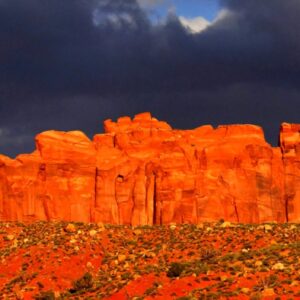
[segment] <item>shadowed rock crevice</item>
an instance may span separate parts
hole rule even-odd
[[[105,133],[95,135],[92,142],[86,135],[79,131],[64,132],[52,131],[44,132],[36,136],[36,149],[33,153],[20,155],[14,160],[0,154],[0,220],[7,221],[63,220],[133,225],[145,224],[194,223],[206,221],[217,221],[222,219],[234,222],[257,223],[270,221],[283,222],[300,222],[300,125],[283,123],[280,129],[280,147],[271,147],[265,140],[263,130],[257,125],[225,125],[214,128],[208,124],[191,130],[181,130],[173,129],[166,123],[153,118],[148,112],[136,116],[132,119],[128,117],[119,118],[117,122],[108,119],[104,123]]]

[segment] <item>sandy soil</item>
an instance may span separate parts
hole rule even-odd
[[[55,223],[39,222],[31,224],[11,223],[0,223],[0,291],[1,299],[90,299],[125,300],[158,299],[162,300],[175,299],[181,300],[208,299],[300,299],[300,224],[277,224],[271,223],[259,225],[232,224],[220,221],[216,223],[207,223],[196,225],[143,226],[134,228],[127,226],[111,226],[107,225],[59,222]]]

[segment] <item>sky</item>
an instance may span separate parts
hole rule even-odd
[[[167,121],[174,128],[193,128],[206,124],[218,125],[251,123],[263,126],[267,141],[277,146],[280,122],[300,123],[300,0],[274,0],[270,1],[250,0],[66,0],[0,0],[0,153],[13,157],[19,153],[30,153],[34,148],[34,136],[40,132],[51,129],[60,130],[82,130],[90,137],[102,131],[102,121],[108,118],[115,120],[124,115],[133,116],[139,112],[150,111],[156,118]]]
[[[148,10],[147,13],[151,10],[152,15],[158,18],[165,17],[169,11],[175,11],[179,15],[184,16],[188,18],[195,18],[201,16],[210,21],[214,19],[219,11],[220,7],[218,0],[168,0],[164,1],[164,0],[151,1],[143,0],[138,1],[142,8]]]

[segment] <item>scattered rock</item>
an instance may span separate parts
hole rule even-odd
[[[136,235],[141,235],[142,234],[142,230],[138,229],[134,229],[136,230],[133,230],[133,234]]]
[[[267,288],[262,291],[262,296],[265,297],[270,297],[275,295],[275,292],[273,288]]]
[[[100,232],[106,231],[105,230],[105,225],[103,223],[99,222],[100,223],[97,223],[99,233]]]
[[[223,222],[220,226],[222,228],[233,227],[233,224],[231,222],[227,221]]]
[[[10,234],[6,236],[6,239],[10,241],[14,240],[15,238],[15,236],[11,234]]]
[[[265,231],[272,231],[273,230],[273,226],[268,224],[265,224],[263,227]]]
[[[241,292],[245,294],[249,294],[251,290],[249,289],[251,288],[247,288],[245,287],[241,289]]]
[[[118,256],[118,262],[124,262],[126,259],[126,255],[121,254],[119,255]]]
[[[174,223],[170,223],[169,227],[171,230],[175,230],[176,228],[176,224]]]
[[[131,261],[135,261],[136,257],[136,255],[132,254],[131,253],[128,257]]]
[[[299,281],[294,280],[294,281],[291,282],[290,286],[299,286]]]
[[[97,234],[97,231],[93,229],[94,230],[90,230],[89,233],[90,236],[93,237]]]
[[[263,265],[263,262],[259,260],[257,261],[256,261],[254,265],[257,267],[259,267]]]
[[[279,262],[279,263],[274,264],[272,267],[273,270],[284,270],[285,268],[284,264],[283,264]]]
[[[74,224],[70,223],[65,227],[65,231],[68,232],[72,233],[76,231],[76,226]]]

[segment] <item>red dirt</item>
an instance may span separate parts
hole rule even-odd
[[[197,225],[150,226],[132,227],[60,222],[56,223],[39,222],[30,224],[12,223],[0,223],[0,295],[5,299],[80,299],[131,300],[206,299],[300,299],[300,224],[275,224],[249,225],[220,223],[208,223]]]

